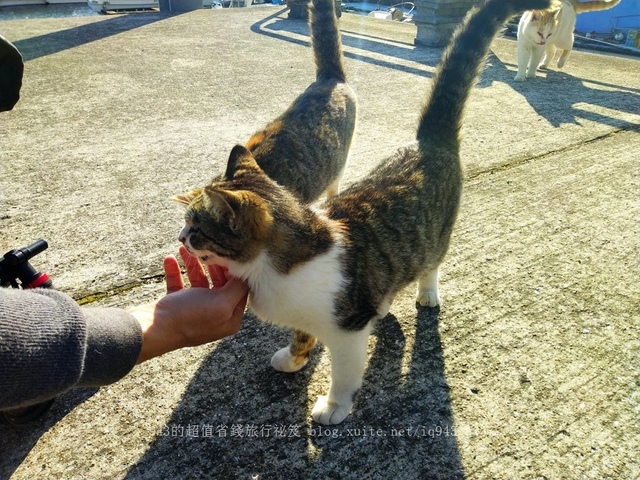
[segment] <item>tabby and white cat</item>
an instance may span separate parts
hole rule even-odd
[[[251,137],[245,144],[262,170],[281,185],[286,187],[306,204],[315,201],[326,191],[328,197],[338,193],[340,181],[347,159],[356,123],[356,95],[346,81],[340,36],[332,0],[315,0],[310,6],[309,26],[316,67],[316,79],[289,107],[285,112]]]
[[[517,52],[518,72],[514,79],[518,81],[535,78],[537,68],[546,69],[555,56],[556,48],[562,51],[557,63],[558,69],[563,67],[573,47],[574,39],[574,31],[577,14],[586,11],[603,10],[612,8],[618,4],[620,0],[603,1],[599,0],[583,2],[576,0],[562,0],[561,4],[555,2],[548,10],[528,11],[523,14],[519,22],[517,38]]]
[[[264,173],[246,147],[237,146],[232,150],[224,179],[181,196],[187,205],[185,226],[178,237],[203,263],[223,265],[250,285],[250,307],[263,320],[305,332],[273,356],[272,365],[281,371],[296,371],[306,364],[309,352],[317,338],[329,348],[332,361],[331,386],[328,395],[319,397],[312,411],[313,420],[323,424],[341,423],[351,411],[355,396],[361,386],[366,362],[366,348],[373,321],[386,315],[396,294],[414,280],[418,280],[417,303],[432,307],[439,304],[438,269],[446,253],[458,210],[462,186],[462,171],[459,157],[461,125],[465,104],[478,76],[493,37],[507,19],[524,9],[547,8],[550,0],[489,0],[483,7],[473,8],[455,34],[437,70],[429,99],[421,113],[415,147],[403,148],[377,166],[370,175],[325,202],[321,209],[313,209],[301,203]]]
[[[250,151],[259,167],[272,179],[286,188],[304,204],[315,202],[324,192],[328,198],[338,193],[340,181],[347,161],[357,118],[357,100],[354,92],[347,82],[334,0],[313,0],[309,6],[309,27],[316,68],[316,79],[289,107],[285,112],[261,130],[253,134],[244,146]],[[316,339],[305,333],[294,329],[292,345],[305,345],[299,354],[308,356],[316,343]],[[199,189],[185,196],[176,196],[175,200],[188,205]],[[234,173],[230,163],[224,178],[232,178]]]

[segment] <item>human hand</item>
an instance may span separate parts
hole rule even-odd
[[[137,364],[149,359],[180,348],[205,344],[236,333],[240,327],[247,300],[248,288],[241,281],[232,278],[220,267],[207,267],[215,287],[211,288],[204,269],[197,259],[188,254],[184,247],[180,247],[180,255],[185,263],[191,288],[185,288],[179,265],[175,257],[169,255],[164,261],[168,295],[151,304],[134,308],[131,312],[140,322],[143,334],[143,344]]]
[[[197,258],[190,254],[182,244],[178,250],[186,268],[187,274],[191,287],[219,289],[234,277],[229,275],[227,269],[217,265],[207,265],[207,269],[213,285],[211,286],[204,269],[202,265]],[[178,264],[174,256],[167,256],[164,261],[164,268],[166,277],[167,293],[171,293],[185,288],[184,280]]]

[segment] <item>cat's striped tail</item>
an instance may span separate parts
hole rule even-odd
[[[420,144],[445,143],[453,148],[458,148],[460,131],[466,101],[482,69],[487,52],[494,37],[509,18],[526,10],[538,10],[548,8],[551,0],[488,0],[484,5],[472,8],[454,33],[452,39],[444,52],[439,66],[434,76],[432,91],[422,111],[417,133],[417,138]]]
[[[335,79],[341,82],[346,82],[346,75],[344,67],[340,32],[338,28],[338,21],[334,11],[334,0],[312,0],[309,10],[309,24],[316,67],[316,80],[328,80]]]

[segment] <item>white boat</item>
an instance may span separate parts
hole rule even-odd
[[[409,1],[395,4],[383,10],[379,9],[380,5],[378,3],[378,9],[369,12],[367,16],[375,18],[398,21],[407,23],[412,21],[416,8],[414,3]]]
[[[86,0],[89,7],[96,12],[100,13],[110,11],[135,10],[159,9],[159,0]]]

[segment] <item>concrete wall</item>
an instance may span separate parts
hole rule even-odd
[[[415,39],[415,44],[431,46],[445,46],[448,42],[455,28],[463,18],[466,13],[474,4],[479,3],[478,0],[414,0],[418,14],[414,17],[414,21],[417,26],[417,35]]]

